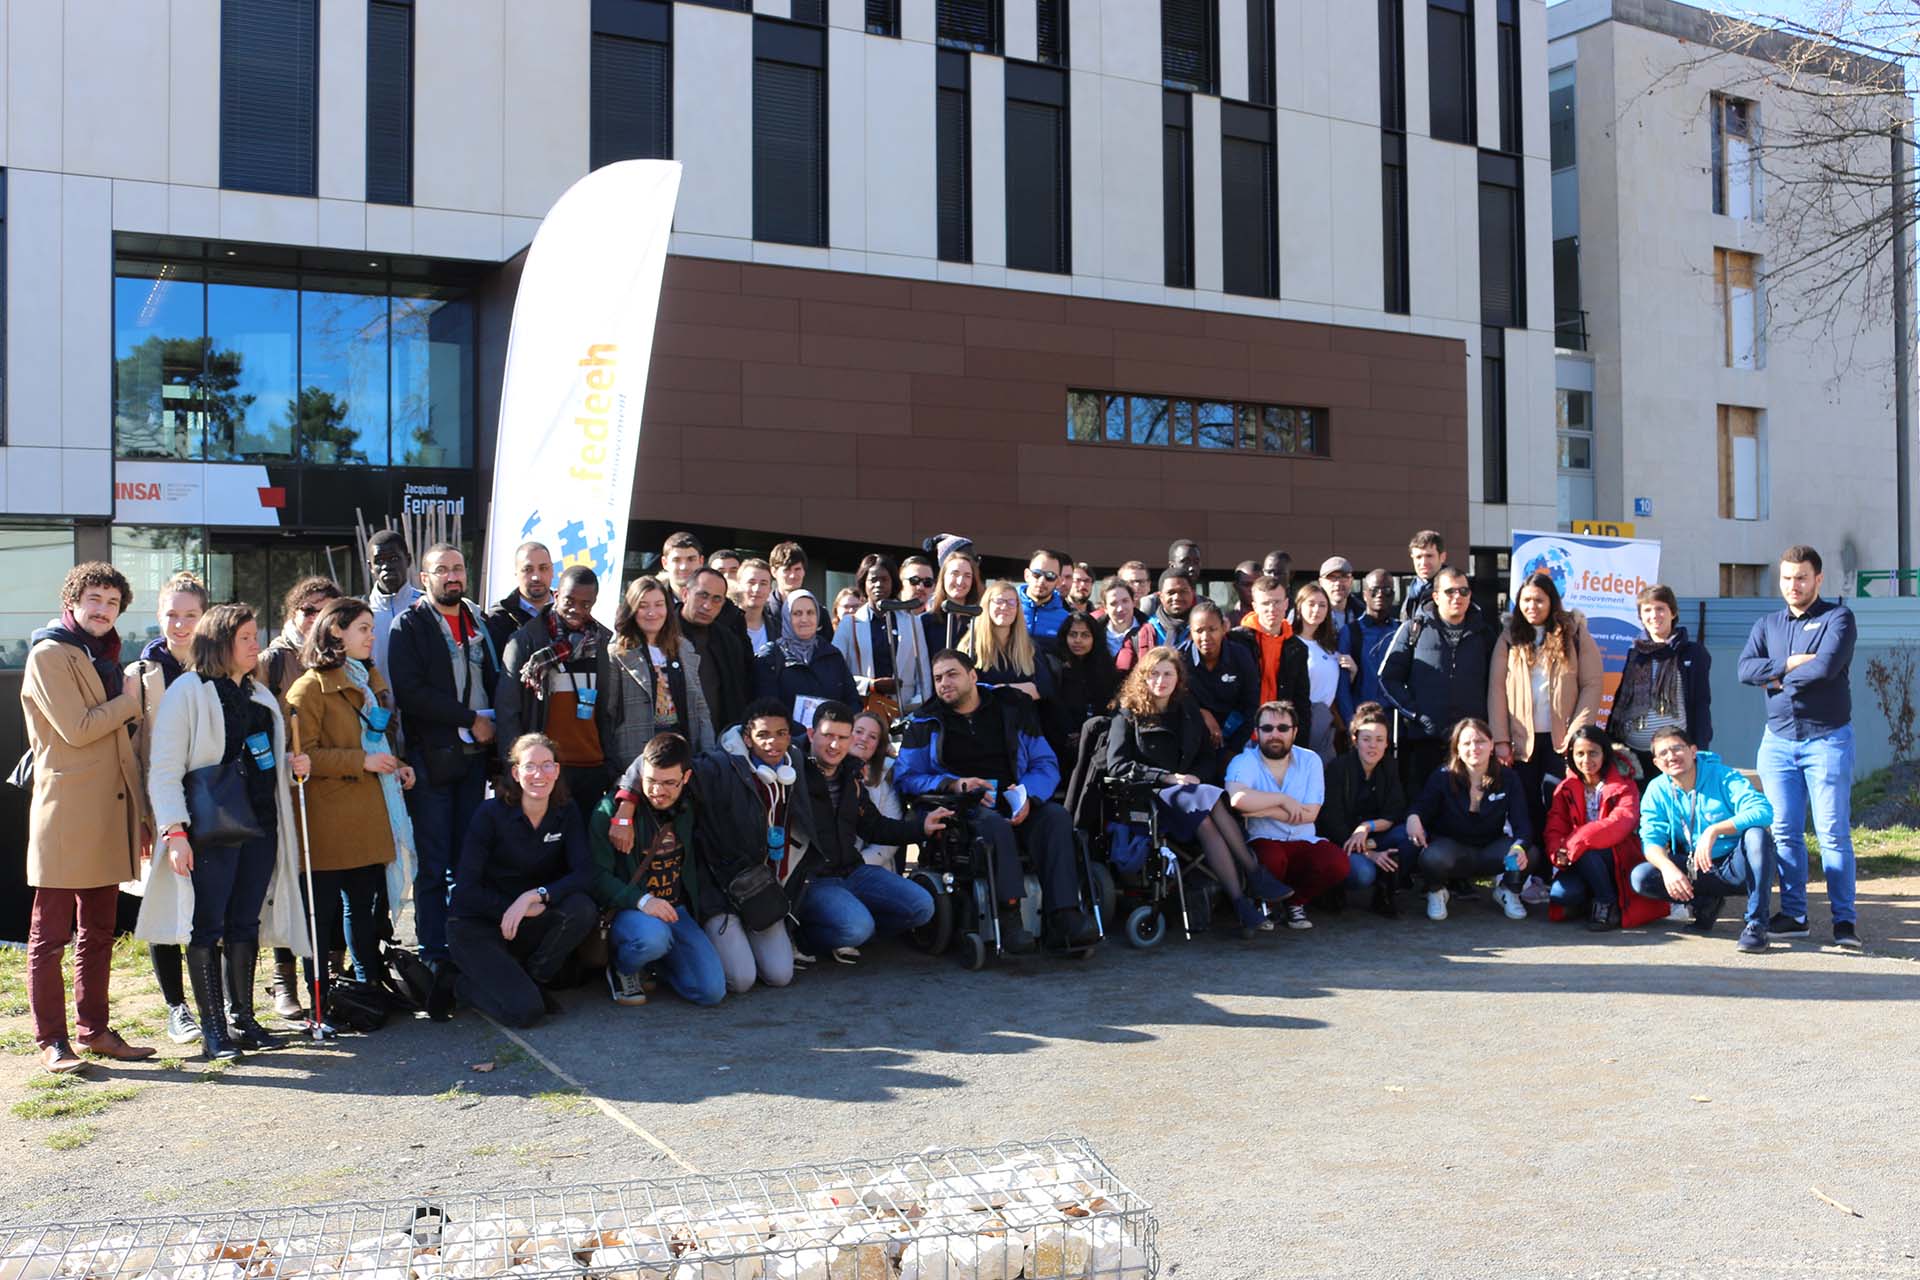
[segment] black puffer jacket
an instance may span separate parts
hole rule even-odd
[[[860,761],[848,756],[839,769],[856,776],[829,779],[810,758],[807,762],[803,778],[815,825],[815,839],[786,884],[790,899],[798,903],[806,885],[816,878],[843,877],[866,864],[856,840],[895,847],[919,840],[922,834],[922,821],[915,817],[891,818],[876,809],[858,775]],[[833,782],[842,782],[837,800],[833,793]]]
[[[731,910],[722,890],[740,872],[768,857],[767,811],[742,730],[736,726],[722,735],[720,746],[696,757],[693,764],[696,814],[692,871],[700,879],[693,896],[702,921]],[[789,850],[802,841],[810,846],[816,841],[814,817],[804,777],[806,761],[798,749],[790,748],[786,760],[796,779],[786,789],[786,839]],[[620,790],[638,794],[641,766],[637,757],[621,780]]]
[[[1396,707],[1408,717],[1412,737],[1424,739],[1443,738],[1460,719],[1487,717],[1489,671],[1498,631],[1475,606],[1457,627],[1440,622],[1433,603],[1423,604],[1412,619],[1402,624],[1389,646],[1380,671],[1383,690]]]

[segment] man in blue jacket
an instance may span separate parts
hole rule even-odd
[[[1037,643],[1049,640],[1057,634],[1069,615],[1069,609],[1059,590],[1064,560],[1052,551],[1043,548],[1034,550],[1025,573],[1025,583],[1017,589],[1027,630]]]
[[[1747,899],[1744,926],[1737,945],[1742,953],[1763,952],[1769,945],[1767,908],[1776,855],[1768,826],[1776,817],[1769,800],[1712,752],[1697,751],[1688,732],[1674,726],[1657,731],[1651,744],[1661,775],[1653,780],[1641,802],[1640,836],[1646,861],[1634,867],[1629,880],[1636,893],[1660,900],[1692,903],[1694,931],[1710,932],[1727,894],[1744,893]]]
[[[1767,726],[1758,751],[1757,770],[1773,806],[1781,907],[1770,924],[1773,934],[1786,938],[1809,937],[1806,891],[1809,867],[1805,838],[1809,803],[1822,857],[1836,947],[1860,950],[1855,911],[1855,861],[1850,829],[1850,794],[1855,756],[1848,673],[1856,639],[1855,617],[1846,606],[1821,600],[1822,562],[1817,550],[1798,544],[1785,550],[1780,563],[1780,588],[1787,607],[1755,622],[1738,664],[1739,680],[1766,689]]]
[[[935,696],[923,703],[910,720],[894,773],[895,786],[903,797],[985,793],[981,806],[966,819],[993,849],[1002,952],[1009,954],[1031,953],[1036,944],[1020,918],[1025,883],[1019,853],[1027,853],[1040,880],[1047,942],[1055,948],[1080,948],[1098,941],[1098,930],[1080,909],[1071,817],[1051,799],[1060,782],[1056,757],[1043,736],[1033,701],[1015,689],[979,687],[972,657],[957,650],[944,650],[931,661]]]

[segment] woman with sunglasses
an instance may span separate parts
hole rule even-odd
[[[370,665],[374,646],[374,613],[366,601],[344,596],[328,602],[308,629],[301,653],[306,670],[288,691],[287,702],[297,719],[313,771],[306,790],[307,817],[305,853],[312,866],[317,953],[324,958],[343,946],[350,952],[355,981],[379,987],[386,977],[380,944],[392,929],[379,903],[401,904],[414,876],[413,829],[402,794],[414,785],[415,772],[395,755],[390,736],[395,703],[383,676]],[[322,978],[322,1004],[315,1017],[325,1022],[328,979]],[[303,987],[311,993],[315,974],[309,961]]]
[[[472,817],[460,856],[447,926],[449,952],[460,974],[455,989],[462,1000],[513,1027],[529,1027],[559,1007],[548,990],[573,952],[598,923],[598,907],[587,893],[595,874],[584,821],[566,791],[552,741],[542,734],[524,734],[514,741],[507,754],[508,773],[496,783],[496,797],[483,802]]]

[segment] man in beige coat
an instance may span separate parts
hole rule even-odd
[[[132,1046],[108,1026],[108,987],[119,884],[139,876],[139,860],[151,845],[150,822],[132,733],[142,718],[142,685],[120,670],[117,618],[131,600],[130,584],[112,565],[96,560],[70,570],[62,589],[63,615],[35,633],[26,662],[21,698],[33,765],[27,871],[35,892],[28,943],[30,1006],[44,1066],[52,1072],[73,1072],[84,1065],[69,1043],[62,958],[69,940],[75,943],[75,997],[80,1047],[93,1054],[119,1060],[147,1059],[155,1049]]]

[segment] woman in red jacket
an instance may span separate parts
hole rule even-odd
[[[1553,792],[1546,817],[1544,846],[1554,870],[1550,896],[1550,919],[1561,920],[1586,912],[1589,930],[1602,931],[1620,927],[1636,925],[1667,915],[1667,906],[1631,892],[1629,874],[1643,859],[1639,834],[1638,788],[1616,760],[1614,746],[1604,729],[1588,723],[1571,733],[1566,750],[1567,773]]]

